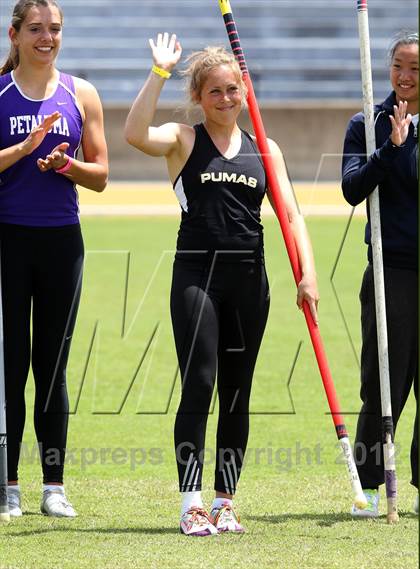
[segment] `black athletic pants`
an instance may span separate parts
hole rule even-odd
[[[234,495],[240,474],[248,438],[249,426],[249,403],[253,373],[269,311],[269,289],[264,264],[257,262],[218,262],[210,259],[208,263],[179,260],[175,259],[171,295],[171,312],[173,328],[182,381],[182,393],[174,429],[175,447],[178,470],[180,491],[200,490],[202,485],[203,461],[212,462],[212,457],[204,454],[206,425],[216,376],[219,405],[215,463],[215,490]]]
[[[81,230],[79,224],[63,227],[43,228],[1,224],[0,228],[5,350],[5,364],[8,446],[8,480],[18,480],[18,462],[25,421],[25,403],[24,392],[31,360],[35,384],[34,424],[40,451],[44,482],[62,482],[68,421],[68,401],[66,383],[66,368],[80,295],[84,251]],[[32,313],[32,342],[31,337],[31,309]]]
[[[395,429],[414,381],[414,394],[418,402],[418,275],[415,271],[384,267],[389,355],[391,398],[394,425]],[[362,330],[361,379],[361,397],[363,404],[359,417],[355,445],[355,456],[361,481],[362,488],[376,488],[384,482],[381,424],[381,406],[375,308],[373,274],[373,268],[370,264],[365,271],[360,294]],[[411,451],[412,484],[418,488],[418,411],[416,411]],[[400,455],[399,460],[406,459]]]

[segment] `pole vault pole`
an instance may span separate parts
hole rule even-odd
[[[382,439],[384,459],[384,469],[387,500],[387,522],[391,524],[398,522],[397,499],[397,483],[395,465],[394,433],[391,401],[387,330],[382,245],[379,194],[377,187],[369,196],[369,205],[373,262],[376,318],[381,405],[382,417]],[[376,150],[374,118],[374,110],[369,30],[367,0],[357,0],[358,20],[362,82],[367,157],[371,156]]]
[[[219,0],[219,5],[223,16],[232,50],[239,64],[248,90],[247,100],[250,115],[257,141],[258,146],[264,165],[271,195],[273,199],[274,209],[279,220],[296,285],[301,281],[301,273],[296,246],[282,198],[278,180],[268,144],[262,119],[242,48],[239,36],[233,16],[229,0]],[[366,505],[366,499],[362,490],[348,435],[341,412],[333,381],[329,368],[318,326],[314,323],[308,303],[304,301],[303,310],[328,401],[337,436],[340,442],[352,485],[355,505],[363,509]]]

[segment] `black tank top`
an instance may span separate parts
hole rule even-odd
[[[208,254],[217,251],[235,251],[235,254],[223,255],[228,260],[263,259],[263,229],[260,219],[261,204],[266,190],[266,177],[262,161],[255,143],[247,132],[242,131],[242,141],[239,153],[231,159],[225,158],[216,147],[202,123],[194,127],[196,136],[192,152],[173,186],[182,209],[182,217],[178,237],[176,259],[200,259],[198,251]]]

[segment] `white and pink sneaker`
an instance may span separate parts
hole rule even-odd
[[[213,524],[210,516],[204,509],[197,507],[192,507],[181,516],[180,531],[185,535],[190,536],[205,537],[218,534],[218,531]]]
[[[211,517],[212,515],[214,525],[219,533],[228,532],[240,533],[244,533],[245,531],[244,527],[241,525],[239,516],[235,512],[230,504],[226,503],[221,505],[221,507],[214,508],[211,512]]]

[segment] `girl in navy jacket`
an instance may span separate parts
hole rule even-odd
[[[351,118],[345,138],[342,171],[342,187],[345,198],[353,206],[362,203],[377,186],[379,191],[389,352],[390,381],[393,418],[395,428],[413,384],[416,400],[418,395],[418,152],[417,135],[418,113],[418,34],[402,32],[393,42],[390,52],[390,79],[393,90],[384,102],[375,107],[376,151],[367,158],[366,151],[364,115],[360,113]],[[362,330],[361,379],[361,398],[363,403],[358,422],[355,446],[355,456],[362,485],[368,501],[368,507],[363,511],[353,506],[352,515],[358,517],[378,517],[379,487],[384,481],[383,460],[381,438],[381,405],[378,358],[369,206],[367,202],[367,222],[364,241],[368,246],[368,266],[364,274],[360,295]],[[418,488],[418,414],[416,413],[411,451],[412,484]],[[418,494],[414,506],[418,512]]]

